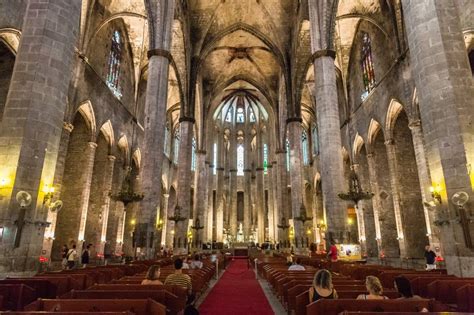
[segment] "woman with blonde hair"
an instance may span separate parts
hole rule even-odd
[[[311,303],[321,299],[337,299],[337,293],[332,283],[332,277],[330,272],[325,269],[320,269],[315,275],[313,280],[313,284],[309,291],[309,302]]]
[[[383,293],[383,289],[382,285],[380,281],[377,277],[373,276],[367,276],[366,281],[366,286],[368,293],[369,294],[362,294],[357,297],[357,299],[371,300],[388,299],[388,297],[384,296]]]
[[[160,272],[160,265],[151,265],[147,273],[146,278],[140,283],[143,285],[162,285],[163,283],[159,280]]]

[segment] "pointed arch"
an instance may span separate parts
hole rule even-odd
[[[87,101],[82,102],[80,106],[78,107],[77,111],[84,119],[91,132],[91,136],[93,142],[97,133],[96,120],[94,110],[92,104],[89,100],[85,100]]]
[[[385,123],[385,128],[386,132],[389,137],[387,138],[391,138],[393,134],[393,129],[396,121],[400,113],[403,109],[403,108],[402,104],[398,101],[394,99],[391,99],[390,104],[388,108]]]
[[[21,31],[17,29],[13,28],[4,28],[0,29],[0,40],[3,41],[13,54],[16,55],[18,50],[20,40],[21,36]]]
[[[132,159],[138,170],[142,169],[141,168],[141,150],[138,148],[133,152]],[[164,187],[166,187],[165,185]]]
[[[107,120],[102,126],[100,129],[100,130],[109,144],[110,149],[111,148],[114,146],[115,140],[113,127],[110,120]]]
[[[119,139],[117,143],[118,148],[121,150],[124,155],[127,166],[128,164],[129,149],[129,145],[128,140],[126,135],[122,135]]]
[[[354,158],[358,155],[361,149],[364,144],[364,141],[362,137],[357,133],[354,139],[353,147],[353,151],[352,153]]]
[[[372,145],[375,138],[376,138],[377,134],[381,128],[381,126],[376,120],[372,119],[370,120],[367,137],[368,141],[368,145]]]

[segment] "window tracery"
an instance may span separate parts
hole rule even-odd
[[[109,55],[106,82],[107,85],[116,97],[120,99],[122,95],[120,84],[120,72],[122,56],[121,35],[119,31],[115,30],[112,36],[111,43],[111,47]]]

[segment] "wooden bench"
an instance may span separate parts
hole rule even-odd
[[[15,312],[0,312],[0,314],[11,315],[59,315],[63,314],[72,315],[89,315],[92,313],[90,312],[58,312],[52,311],[54,312],[37,311],[39,312],[33,311],[21,311]],[[135,314],[131,312],[126,311],[124,312],[93,312],[93,314],[102,315],[135,315]]]
[[[132,299],[152,299],[166,306],[169,314],[176,314],[184,310],[186,303],[186,297],[179,297],[165,290],[145,290],[137,291],[139,290],[129,291],[105,290],[78,290],[80,291],[73,290],[67,295],[66,299],[125,299],[123,300]]]
[[[440,275],[431,275],[427,274],[423,275],[417,274],[412,274],[410,275],[403,275],[409,280],[414,294],[418,295],[422,297],[428,297],[428,292],[427,288],[430,283],[433,282],[437,280],[446,279],[460,279],[454,276]]]
[[[312,303],[306,306],[306,314],[311,315],[336,315],[342,312],[347,311],[391,312],[421,312],[423,309],[432,310],[431,301],[426,299],[410,300],[356,300],[348,299],[326,300],[323,299]]]
[[[467,312],[474,312],[474,285],[472,284],[468,284],[461,287],[456,290],[456,295],[457,307],[458,311]]]
[[[8,278],[4,280],[0,280],[0,284],[24,284],[34,289],[35,289],[37,299],[38,298],[57,298],[57,286],[52,283],[48,280],[44,279],[30,278],[24,278],[10,279]]]
[[[0,296],[2,296],[2,304],[0,310],[12,310],[14,311],[23,310],[23,307],[29,304],[37,299],[36,292],[33,288],[23,284],[0,284]]]
[[[166,315],[166,307],[163,305],[150,299],[129,299],[125,300],[109,299],[70,299],[66,300],[56,299],[40,299],[25,307],[25,311],[37,311],[60,312],[87,312],[91,313],[104,312],[122,312],[127,311],[137,315]]]
[[[444,303],[451,304],[456,304],[456,290],[468,284],[474,284],[474,279],[448,279],[446,280],[438,280],[431,282],[428,286],[428,296],[437,300]]]
[[[134,291],[161,290],[165,290],[175,295],[179,298],[187,298],[187,289],[183,287],[174,285],[128,285],[106,284],[98,284],[89,288],[88,290],[94,290],[117,291]]]

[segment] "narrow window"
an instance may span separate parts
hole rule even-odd
[[[191,166],[191,170],[194,171],[196,170],[196,140],[193,136],[192,141],[192,155]]]
[[[240,106],[237,110],[237,114],[236,119],[237,123],[244,123],[245,121],[244,109],[241,107]]]
[[[302,149],[303,161],[304,165],[309,165],[309,160],[308,143],[308,139],[307,134],[305,130],[303,130],[302,135],[301,142],[302,140]]]
[[[214,143],[213,146],[213,175],[216,175],[217,165],[217,143]]]
[[[313,155],[319,155],[319,149],[318,132],[317,127],[318,126],[314,125],[312,131],[312,137],[313,151]]]
[[[371,42],[369,34],[363,33],[362,37],[362,41],[361,62],[360,60],[362,70],[364,87],[364,91],[361,96],[362,102],[366,99],[368,95],[375,86],[376,82],[375,77],[373,61],[371,50]]]
[[[287,170],[289,173],[290,169],[290,144],[288,138],[286,140],[286,162]]]
[[[164,153],[169,159],[170,153],[171,145],[169,129],[168,123],[165,128],[165,132],[164,147]]]
[[[116,97],[120,99],[122,95],[120,84],[120,71],[122,55],[121,36],[120,32],[116,30],[112,36],[111,47],[109,55],[106,82],[107,85]]]
[[[267,174],[268,164],[268,148],[266,143],[264,144],[263,145],[263,162],[264,174]]]
[[[179,149],[180,139],[179,125],[176,129],[174,137],[174,143],[173,160],[174,164],[178,164]]]

